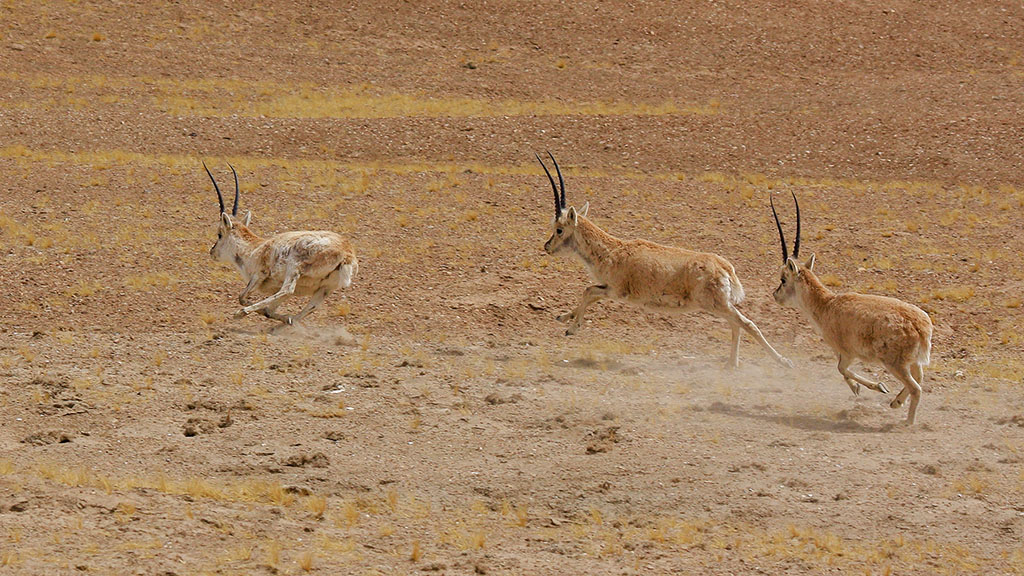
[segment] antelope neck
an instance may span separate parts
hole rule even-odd
[[[574,234],[574,247],[576,252],[587,265],[593,268],[599,268],[611,261],[612,247],[621,241],[601,229],[583,216],[579,216]]]
[[[799,277],[798,282],[803,282],[804,288],[800,292],[801,303],[804,310],[815,320],[823,313],[824,309],[832,299],[834,297],[834,293],[824,286],[813,272],[802,268],[799,272]]]
[[[234,263],[240,272],[244,275],[248,276],[252,271],[246,269],[246,263],[251,259],[247,257],[251,255],[256,248],[263,243],[264,239],[254,234],[246,226],[237,226],[235,229],[236,233]]]

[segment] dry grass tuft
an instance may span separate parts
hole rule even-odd
[[[280,560],[281,544],[275,540],[272,540],[266,544],[264,551],[264,564],[276,572]]]
[[[420,540],[414,540],[412,546],[412,550],[410,554],[410,560],[413,562],[419,562],[422,557],[422,553],[420,544]]]
[[[306,551],[299,554],[296,559],[296,563],[302,571],[308,572],[312,571],[315,556],[315,552],[311,551]]]
[[[0,554],[0,567],[5,566],[15,566],[21,564],[21,559],[19,554],[16,550],[4,549]]]
[[[323,517],[327,508],[327,498],[320,495],[312,495],[304,499],[304,506],[318,519]]]

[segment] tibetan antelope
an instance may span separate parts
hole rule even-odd
[[[235,182],[234,204],[230,215],[226,212],[222,195],[214,178],[204,163],[204,168],[212,181],[220,203],[220,219],[217,241],[210,251],[212,259],[234,265],[247,283],[237,300],[243,306],[233,317],[239,318],[257,310],[266,317],[290,324],[297,322],[314,310],[332,291],[349,286],[358,269],[358,262],[351,244],[336,233],[328,231],[297,231],[281,233],[265,239],[255,235],[248,227],[252,215],[248,210],[244,218],[237,219],[239,192],[237,172],[231,167]],[[307,304],[297,315],[289,316],[276,314],[277,307],[293,296],[312,296]],[[247,305],[246,297],[254,290],[271,296]]]
[[[861,385],[882,393],[890,392],[883,383],[871,381],[848,368],[854,360],[878,363],[903,384],[903,388],[890,404],[891,408],[900,408],[909,394],[910,402],[906,424],[913,424],[920,397],[925,365],[929,364],[931,343],[932,324],[928,315],[918,307],[890,297],[853,293],[835,294],[825,287],[813,272],[815,257],[813,253],[804,264],[798,262],[800,243],[800,215],[798,203],[794,194],[797,224],[792,256],[788,254],[788,249],[771,196],[770,203],[780,238],[783,260],[780,284],[773,294],[779,304],[798,309],[838,357],[838,369],[853,393],[859,395]]]
[[[543,247],[548,254],[573,253],[582,260],[595,283],[585,289],[582,299],[574,311],[557,316],[557,320],[570,323],[565,335],[572,335],[580,328],[586,308],[600,299],[608,298],[663,311],[678,311],[702,310],[727,321],[732,331],[730,366],[737,367],[741,328],[762,345],[776,361],[790,368],[793,364],[771,347],[755,324],[735,308],[744,298],[744,291],[732,265],[718,254],[697,252],[658,244],[644,240],[623,240],[608,234],[587,218],[589,202],[580,211],[566,205],[564,182],[557,161],[548,152],[558,175],[561,194],[543,160],[537,156],[554,190],[555,211],[552,235]]]

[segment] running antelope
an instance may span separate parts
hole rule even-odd
[[[736,308],[744,296],[744,291],[732,265],[721,256],[661,245],[644,240],[622,240],[605,232],[587,218],[589,202],[580,211],[566,205],[564,182],[558,164],[548,152],[559,178],[559,188],[543,161],[537,156],[554,190],[555,211],[552,235],[543,248],[550,254],[571,252],[582,260],[595,283],[585,289],[582,299],[574,311],[557,316],[557,320],[570,323],[565,335],[572,335],[580,328],[586,308],[600,299],[608,298],[665,311],[702,310],[727,321],[732,331],[731,367],[737,367],[741,328],[762,345],[775,360],[784,366],[792,367],[792,363],[776,351],[765,339],[757,326]]]
[[[212,181],[220,203],[220,220],[217,241],[210,251],[213,259],[235,265],[247,284],[237,299],[242,307],[233,317],[239,318],[256,311],[269,318],[293,325],[311,312],[334,290],[348,287],[358,269],[358,261],[350,243],[334,232],[326,231],[297,231],[281,233],[265,239],[254,234],[248,227],[252,215],[248,211],[243,219],[237,219],[239,196],[238,177],[232,166],[235,183],[234,205],[230,214],[226,212],[222,195],[214,178],[204,163],[204,168]],[[277,307],[293,296],[312,296],[307,304],[297,315],[289,316],[276,314]],[[271,296],[247,305],[246,297],[254,290]]]
[[[910,402],[906,424],[913,424],[920,397],[925,365],[929,365],[931,342],[932,324],[927,314],[917,306],[889,297],[853,293],[835,294],[825,287],[813,272],[815,261],[814,253],[803,265],[798,262],[800,243],[800,215],[798,202],[794,193],[797,223],[792,257],[789,252],[771,197],[770,202],[780,238],[783,260],[780,284],[773,294],[779,304],[798,309],[838,357],[838,369],[853,393],[859,395],[861,385],[882,393],[890,392],[882,382],[873,382],[848,368],[854,360],[879,363],[904,386],[889,407],[900,408],[909,394]]]

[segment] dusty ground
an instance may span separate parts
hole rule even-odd
[[[1021,325],[1024,182],[1024,9],[1019,3],[950,3],[550,3],[362,3],[334,8],[278,1],[260,10],[192,3],[4,3],[0,20],[0,574],[480,573],[489,574],[1024,574],[1024,360]],[[613,233],[720,252],[735,264],[749,296],[743,308],[797,368],[779,369],[745,337],[742,368],[726,372],[728,329],[705,315],[665,316],[599,303],[581,333],[568,338],[553,317],[574,304],[587,283],[580,263],[543,255],[551,211],[549,187],[532,155],[548,148],[563,162],[571,203],[591,202],[591,217]],[[899,296],[926,308],[937,326],[918,424],[907,430],[881,394],[850,395],[826,349],[805,323],[770,300],[780,258],[766,198],[781,191],[783,219],[792,227],[791,190],[802,198],[805,248],[833,287]],[[206,254],[215,236],[216,200],[200,164],[204,158],[225,185],[234,164],[257,232],[327,227],[352,237],[362,265],[351,291],[331,298],[304,326],[272,333],[266,318],[231,319],[241,280]]]

